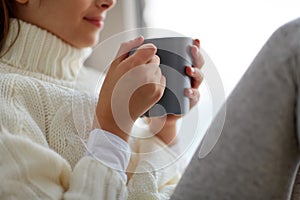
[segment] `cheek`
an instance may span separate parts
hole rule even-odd
[[[77,23],[83,18],[85,14],[88,10],[91,5],[89,2],[92,0],[49,0],[47,1],[52,1],[47,9],[51,12],[47,12],[53,17],[53,21],[55,19],[56,23],[65,23],[66,25],[71,24]]]
[[[90,12],[91,2],[95,0],[58,0],[61,2],[61,6],[57,10],[53,16],[52,12],[52,25],[60,37],[65,41],[76,47],[88,47],[94,45],[98,42],[99,36],[99,31],[91,28],[90,25],[85,22],[83,18]],[[57,0],[49,0],[52,1],[59,1]]]

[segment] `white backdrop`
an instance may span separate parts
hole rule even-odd
[[[300,0],[251,0],[247,1],[239,0],[205,0],[145,0],[146,6],[145,5],[144,19],[148,27],[166,29],[180,33],[187,36],[200,39],[202,50],[209,56],[209,61],[203,66],[207,68],[215,67],[221,78],[225,92],[225,97],[228,96],[263,45],[274,31],[282,25],[290,21],[300,17]],[[214,109],[217,105],[212,105],[212,97],[208,86],[205,81],[200,88],[201,98],[197,111],[187,116],[187,123],[183,125],[184,132],[179,136],[179,141],[184,142],[190,140],[191,135],[195,135],[190,147],[187,152],[187,160],[191,157],[196,149],[212,119],[215,115]],[[195,123],[190,120],[196,119],[193,114],[199,118],[197,131],[189,130]],[[184,129],[186,125],[187,129]]]
[[[229,94],[262,46],[270,35],[281,25],[300,16],[300,0],[242,0],[205,0],[146,0],[145,14],[144,16],[147,26],[172,30],[201,40],[202,47],[214,62],[221,76],[224,85],[226,96]]]

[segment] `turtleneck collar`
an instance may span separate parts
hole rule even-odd
[[[28,71],[30,72],[39,73],[58,79],[69,81],[75,80],[77,75],[85,60],[91,53],[92,49],[90,48],[78,49],[66,43],[59,38],[47,31],[29,23],[19,20],[20,24],[20,32],[17,39],[12,47],[5,55],[1,57],[1,60],[13,67]],[[18,23],[17,19],[12,19],[10,25],[10,30],[2,51],[0,55],[3,53],[14,40],[18,32]]]

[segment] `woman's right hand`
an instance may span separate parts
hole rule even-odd
[[[141,45],[144,40],[142,36],[135,39],[124,43],[123,43],[120,48],[115,59],[112,63],[102,86],[96,110],[96,116],[99,124],[102,129],[110,132],[118,136],[127,141],[135,120],[147,111],[151,107],[162,97],[165,87],[166,81],[159,68],[160,60],[156,54],[157,48],[152,44],[147,44]],[[138,49],[129,57],[129,53],[134,48]]]

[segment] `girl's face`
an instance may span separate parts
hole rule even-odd
[[[17,3],[17,17],[23,20],[36,25],[49,31],[56,35],[66,42],[78,48],[94,46],[98,42],[100,29],[103,29],[106,13],[116,2],[116,0],[15,0]]]

